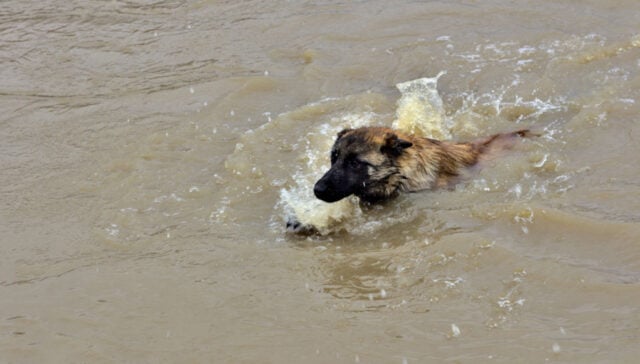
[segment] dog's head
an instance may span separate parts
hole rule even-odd
[[[391,129],[379,127],[366,127],[355,129],[345,129],[339,133],[331,151],[331,167],[314,186],[314,193],[316,197],[326,202],[335,202],[353,194],[368,202],[376,202],[392,196],[396,193],[400,179],[397,160],[413,144],[409,141],[401,138]]]

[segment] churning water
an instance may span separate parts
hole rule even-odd
[[[356,2],[4,1],[0,13],[0,105],[0,248],[0,361],[9,363],[74,362],[266,362],[413,363],[436,362],[634,362],[640,353],[640,182],[640,127],[640,5],[635,1],[505,1],[390,2],[373,0]],[[466,140],[528,127],[540,133],[471,173],[454,189],[405,194],[386,204],[365,207],[352,198],[330,205],[314,199],[311,186],[329,166],[329,151],[338,130],[365,125],[385,125],[440,139]],[[319,233],[305,236],[287,233],[285,223],[292,216],[315,227]]]

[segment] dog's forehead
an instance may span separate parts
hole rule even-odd
[[[362,154],[374,151],[379,151],[383,141],[382,137],[376,134],[368,133],[364,133],[359,130],[354,131],[349,133],[338,139],[334,144],[334,150],[340,151],[342,153],[349,153]]]

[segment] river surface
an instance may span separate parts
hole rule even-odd
[[[0,10],[0,363],[400,363],[555,362],[632,363],[640,354],[640,3],[635,0],[585,1],[156,1],[5,1]],[[407,194],[380,206],[365,206],[352,199],[329,205],[312,198],[312,184],[329,166],[329,146],[340,128],[384,124],[444,139],[467,140],[529,127],[538,134],[472,172],[454,189]],[[288,234],[284,224],[293,216],[316,227],[316,235]]]

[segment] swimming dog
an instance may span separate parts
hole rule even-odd
[[[354,194],[364,202],[373,203],[389,200],[402,192],[411,192],[455,185],[464,168],[476,165],[482,156],[488,156],[490,151],[509,148],[517,138],[531,135],[530,130],[520,130],[510,133],[498,134],[472,142],[460,142],[442,141],[403,133],[397,130],[384,127],[363,127],[355,129],[345,129],[339,132],[331,150],[331,167],[314,185],[314,195],[325,202],[335,202]]]

